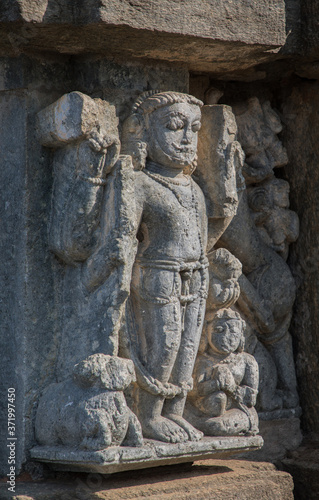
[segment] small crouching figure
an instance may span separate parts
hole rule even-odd
[[[141,446],[143,442],[141,427],[135,415],[127,406],[123,392],[135,378],[134,366],[132,361],[114,356],[95,354],[75,365],[73,372],[73,378],[48,386],[40,399],[36,417],[36,440],[43,445],[63,445],[91,451],[96,451],[104,449],[110,446]]]
[[[245,322],[238,313],[230,309],[222,309],[215,313],[212,320],[207,321],[203,335],[206,335],[206,344],[204,352],[198,354],[194,372],[194,387],[190,394],[185,412],[188,419],[207,435],[214,436],[229,436],[258,433],[258,417],[255,408],[258,385],[258,366],[253,356],[243,351]]]

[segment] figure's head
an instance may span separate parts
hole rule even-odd
[[[103,354],[101,353],[96,353],[76,364],[73,370],[73,379],[76,384],[83,388],[88,388],[93,387],[113,391],[122,391],[128,387],[131,382],[135,382],[136,380],[133,362],[131,360]]]
[[[207,324],[207,338],[208,344],[214,352],[221,354],[226,354],[243,351],[244,347],[244,339],[245,321],[241,318],[240,314],[230,309],[221,309],[216,313],[214,319]]]
[[[126,121],[123,127],[122,153],[132,155],[134,167],[138,169],[144,168],[147,158],[161,165],[171,168],[175,168],[183,170],[193,165],[196,160],[197,138],[200,125],[201,114],[200,109],[203,103],[191,95],[174,92],[149,92],[143,94],[134,104],[131,115]]]

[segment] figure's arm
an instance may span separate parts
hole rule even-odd
[[[257,328],[261,332],[266,334],[272,332],[275,328],[275,322],[271,310],[263,305],[263,301],[255,288],[246,277],[243,273],[239,278],[240,294],[237,303],[239,307],[242,311]]]
[[[85,261],[92,252],[96,242],[96,231],[99,224],[106,181],[106,177],[118,156],[119,143],[116,137],[95,136],[59,149],[54,155],[54,185],[52,201],[52,212],[49,231],[49,246],[62,260],[73,265],[77,262]]]
[[[245,373],[241,385],[236,387],[236,389],[233,394],[233,398],[238,402],[243,404],[249,407],[255,406],[258,392],[259,376],[258,364],[257,363],[253,356],[252,356],[247,353],[240,354],[245,358]]]
[[[137,235],[142,217],[144,201],[144,193],[136,179],[136,174],[133,170],[131,156],[121,155],[115,167],[109,176],[104,197],[103,211],[100,226],[100,237],[93,252],[82,266],[82,275],[83,283],[87,289],[92,291],[104,283],[114,269],[122,265],[128,270],[132,268],[137,248]],[[127,277],[131,275],[131,271],[127,271]]]
[[[217,391],[223,391],[231,394],[235,391],[237,386],[235,382],[234,378],[229,368],[225,365],[217,365],[212,371],[211,378],[208,380],[198,384],[198,394],[201,395],[207,395]],[[199,389],[200,385],[202,389]]]
[[[219,381],[215,379],[210,379],[198,383],[196,387],[196,392],[199,397],[206,396],[221,390]]]
[[[54,103],[38,113],[38,134],[40,142],[45,146],[54,150],[53,162],[54,170],[54,185],[53,189],[51,218],[49,228],[49,247],[65,262],[72,265],[85,261],[92,252],[95,245],[95,238],[100,219],[106,177],[118,159],[119,153],[119,143],[115,108],[105,101],[93,99],[79,92],[72,92],[63,96]]]

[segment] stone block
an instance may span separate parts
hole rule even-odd
[[[70,500],[76,498],[84,498],[88,500],[127,500],[139,498],[147,498],[159,500],[174,500],[178,497],[182,500],[205,500],[209,498],[217,500],[293,500],[293,483],[292,478],[288,473],[279,471],[271,464],[241,461],[237,460],[213,460],[196,461],[193,465],[187,464],[137,471],[118,474],[111,477],[92,473],[86,475],[74,473],[68,475],[64,474],[64,478],[56,479],[49,479],[45,482],[34,483],[25,481],[17,483],[16,494],[17,500],[46,500],[53,497],[57,500]],[[8,500],[13,497],[5,490],[5,485],[1,485],[0,492],[2,500]]]
[[[133,2],[120,0],[99,2],[95,0],[83,2],[76,8],[71,8],[68,1],[57,2],[18,0],[11,3],[6,2],[2,15],[3,44],[2,48],[3,54],[39,51],[55,51],[66,54],[105,53],[105,45],[109,57],[120,56],[129,59],[167,61],[183,65],[197,71],[214,71],[225,74],[251,67],[257,63],[276,59],[277,55],[269,51],[284,46],[286,41],[286,16],[284,0],[262,0],[250,2],[240,0],[235,4],[230,0],[211,3],[188,0],[182,3],[164,0],[159,3],[154,0],[146,3],[142,1]],[[294,28],[298,21],[295,11],[290,23]]]
[[[258,451],[249,452],[241,457],[248,460],[276,462],[282,459],[300,446],[303,438],[300,427],[300,419],[291,417],[274,420],[259,420],[259,431],[264,440],[264,446]]]
[[[80,140],[87,136],[95,129],[100,126],[104,127],[108,130],[111,122],[116,130],[117,120],[115,114],[115,108],[110,106],[104,101],[100,100],[98,104],[91,98],[79,92],[72,92],[65,95],[47,108],[38,113],[38,120],[39,140],[44,146],[51,147],[61,147],[66,144]]]

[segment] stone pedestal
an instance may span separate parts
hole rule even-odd
[[[243,451],[256,450],[262,448],[263,442],[261,436],[241,437],[205,437],[201,441],[171,444],[150,440],[145,440],[144,445],[138,448],[132,447],[110,447],[104,450],[95,452],[79,451],[64,447],[36,446],[31,451],[31,458],[46,463],[55,470],[65,470],[91,472],[105,474],[128,470],[147,468],[156,466],[188,462],[196,459],[213,458],[226,458]]]

